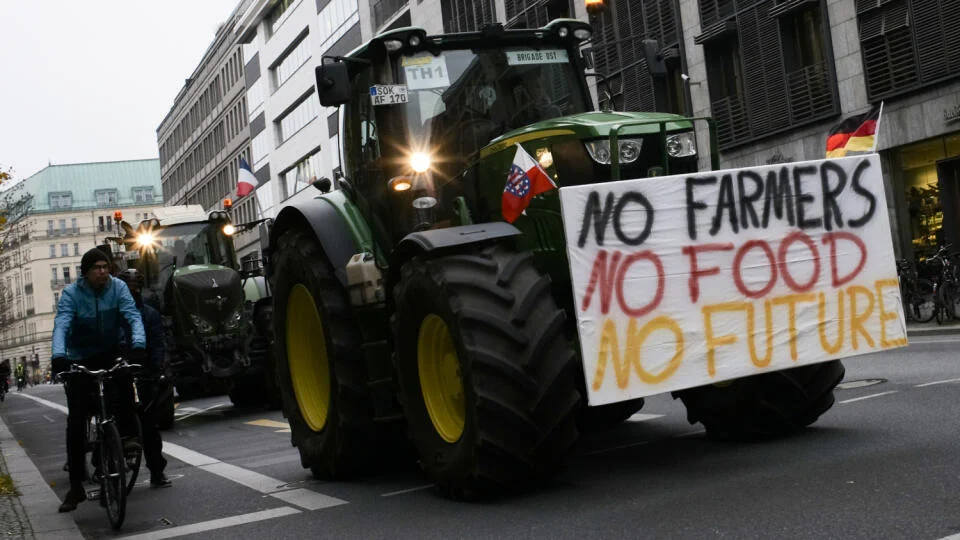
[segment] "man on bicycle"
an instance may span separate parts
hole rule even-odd
[[[53,368],[56,372],[68,370],[71,363],[79,363],[91,369],[101,369],[111,367],[119,352],[117,345],[121,330],[121,319],[125,319],[130,326],[132,343],[131,362],[142,364],[145,357],[146,338],[140,313],[126,285],[110,275],[111,262],[105,253],[95,248],[84,253],[81,262],[81,279],[65,288],[60,298],[55,319],[52,348]],[[68,513],[87,498],[83,485],[86,469],[85,462],[86,426],[92,412],[92,395],[96,392],[92,382],[85,378],[73,377],[65,384],[68,412],[66,441],[70,481],[70,489],[58,510]]]
[[[143,372],[138,378],[138,391],[142,405],[139,411],[141,422],[144,447],[144,455],[147,467],[151,474],[150,483],[152,487],[169,487],[171,483],[163,472],[167,463],[162,454],[162,440],[159,428],[156,407],[156,402],[161,392],[160,380],[167,370],[165,354],[164,333],[161,316],[157,310],[143,302],[142,291],[145,279],[137,269],[129,269],[119,273],[118,278],[126,284],[140,312],[144,326],[149,357]],[[127,345],[129,346],[129,326],[124,324]]]

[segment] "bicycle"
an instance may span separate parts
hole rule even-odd
[[[915,322],[924,323],[931,321],[937,314],[937,291],[936,284],[928,279],[919,277],[917,269],[905,259],[901,259],[896,262],[900,286],[902,301],[906,309],[904,311],[907,319]]]
[[[956,255],[950,253],[951,243],[940,247],[936,254],[928,259],[928,265],[939,265],[935,286],[936,296],[935,294],[936,304],[935,315],[939,325],[950,319],[960,319],[960,277],[958,277],[958,266],[950,260]]]
[[[120,357],[114,366],[108,369],[91,370],[82,365],[74,364],[71,369],[58,375],[63,381],[80,374],[94,378],[96,382],[99,408],[94,410],[92,424],[88,424],[88,448],[92,449],[99,462],[99,489],[87,494],[89,500],[99,499],[101,506],[105,507],[113,530],[120,530],[125,519],[126,497],[132,489],[139,469],[140,456],[135,458],[136,468],[132,469],[133,463],[128,463],[128,456],[114,418],[112,409],[109,405],[105,385],[119,372],[140,369],[140,364],[130,364]],[[134,378],[133,385],[134,406],[139,406],[139,399]],[[138,421],[133,413],[133,421],[137,424],[138,432],[134,437],[140,437]],[[131,468],[131,482],[127,481],[127,467]],[[138,441],[140,448],[139,452],[142,456],[142,441]]]

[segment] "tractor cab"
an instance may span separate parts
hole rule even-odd
[[[327,58],[317,69],[317,89],[323,106],[343,105],[344,187],[371,224],[373,234],[380,245],[393,246],[410,232],[501,220],[500,199],[519,143],[559,186],[694,171],[697,167],[697,150],[692,120],[664,113],[622,113],[594,110],[580,48],[592,31],[588,24],[574,19],[559,19],[540,29],[506,30],[496,23],[476,32],[431,36],[419,28],[403,28],[385,32],[345,57]],[[530,207],[558,208],[555,194],[534,202]],[[517,223],[520,230],[536,228],[533,223]]]

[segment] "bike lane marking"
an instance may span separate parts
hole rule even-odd
[[[144,533],[120,537],[125,540],[157,540],[199,533],[234,526],[302,513],[297,509],[285,506],[278,508],[223,518]]]
[[[837,403],[844,404],[859,401],[887,395],[898,393],[898,391],[895,390],[873,394],[859,397],[840,401]]]
[[[347,501],[303,488],[289,489],[283,481],[221,461],[215,458],[176,444],[163,441],[163,453],[180,461],[282,501],[309,510],[315,510],[347,504]],[[67,407],[48,400],[25,394],[17,394],[64,413],[68,412]]]

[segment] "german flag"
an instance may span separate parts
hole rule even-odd
[[[882,103],[873,107],[866,113],[846,118],[842,122],[831,129],[826,142],[826,158],[832,158],[843,157],[850,154],[874,152],[876,144],[876,134],[882,109]]]

